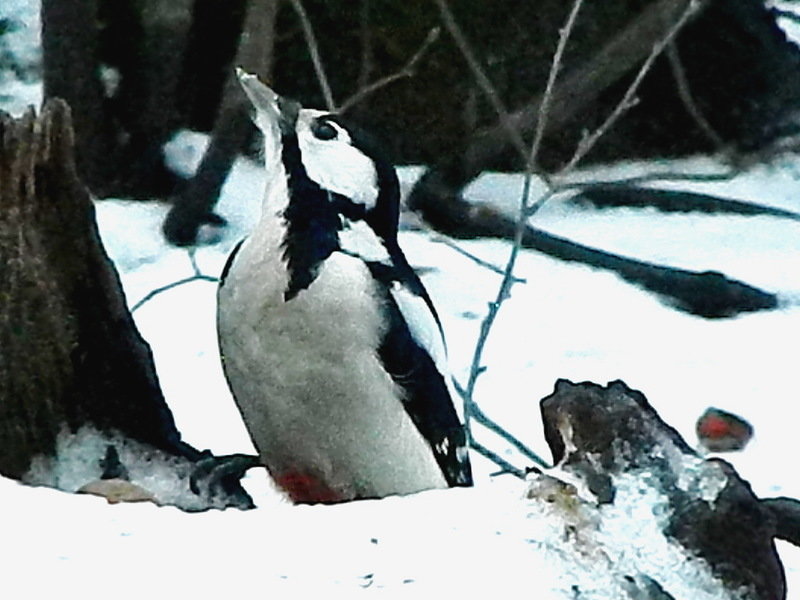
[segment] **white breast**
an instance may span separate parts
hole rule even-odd
[[[233,393],[254,443],[272,472],[301,467],[311,468],[344,497],[379,497],[447,486],[428,446],[408,416],[399,399],[400,390],[383,369],[376,352],[385,326],[369,272],[360,259],[337,252],[324,262],[315,281],[288,303],[282,297],[289,279],[279,245],[283,224],[276,218],[265,220],[242,246],[219,293],[218,326],[225,371]]]

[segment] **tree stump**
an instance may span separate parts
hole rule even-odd
[[[151,446],[164,454],[192,462],[209,456],[183,442],[159,387],[150,348],[137,331],[127,307],[117,273],[101,243],[89,194],[77,176],[73,154],[73,136],[68,105],[59,99],[48,101],[38,119],[31,110],[18,121],[0,111],[0,474],[19,479],[25,474],[36,456],[53,456],[60,431],[74,431],[85,425]]]

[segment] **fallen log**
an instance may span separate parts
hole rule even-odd
[[[535,250],[562,261],[576,262],[615,273],[628,282],[653,293],[665,304],[680,311],[710,319],[733,317],[740,313],[774,309],[778,307],[778,296],[714,271],[698,272],[658,265],[621,256],[579,244],[527,225],[524,230],[521,242],[522,247]],[[461,239],[473,239],[489,237],[514,240],[517,226],[515,221],[491,206],[467,202],[461,196],[448,194],[446,184],[429,196],[425,191],[434,188],[434,184],[429,182],[426,186],[415,187],[408,205],[420,214],[421,218],[437,231]],[[423,177],[438,178],[437,174],[430,170]]]

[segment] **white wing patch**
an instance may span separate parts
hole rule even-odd
[[[392,285],[390,292],[406,322],[412,337],[431,357],[437,369],[442,375],[460,422],[463,422],[463,408],[459,396],[453,386],[447,358],[446,347],[442,332],[434,316],[425,300],[412,292],[396,280]]]
[[[365,221],[352,221],[343,217],[343,228],[338,234],[341,249],[346,253],[368,262],[375,262],[390,265],[391,261],[388,251],[380,238]]]

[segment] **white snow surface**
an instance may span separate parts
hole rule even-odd
[[[473,455],[477,486],[333,506],[291,506],[271,486],[262,471],[253,470],[244,481],[259,508],[191,513],[147,503],[109,505],[103,499],[21,484],[1,477],[0,597],[37,599],[75,593],[84,598],[265,597],[274,592],[286,597],[377,595],[421,598],[515,594],[541,599],[573,597],[569,587],[579,585],[588,598],[616,599],[625,596],[613,575],[635,571],[658,579],[675,598],[723,598],[701,561],[687,561],[657,533],[662,501],[640,478],[616,480],[619,502],[599,513],[569,501],[551,506],[525,499],[525,485],[507,476],[489,478],[494,466]],[[695,270],[713,269],[780,295],[781,309],[710,322],[678,312],[613,274],[523,251],[516,274],[528,283],[515,285],[488,343],[476,399],[487,413],[547,458],[538,405],[559,377],[603,383],[619,378],[644,393],[662,417],[693,445],[695,421],[709,405],[735,412],[754,425],[755,437],[743,452],[725,456],[760,496],[800,496],[800,480],[791,461],[795,454],[795,373],[800,325],[800,223],[780,218],[665,214],[639,209],[593,210],[554,200],[535,216],[535,225],[572,240],[639,259]],[[156,295],[133,313],[153,351],[162,388],[186,442],[219,454],[254,451],[221,373],[215,335],[215,284],[197,280]],[[500,279],[425,232],[411,229],[401,233],[401,242],[412,264],[418,267],[443,321],[455,377],[464,382],[480,323]],[[167,207],[160,204],[106,200],[97,202],[97,218],[106,247],[118,269],[131,307],[154,290],[195,273],[188,252],[168,247],[159,232]],[[194,258],[203,274],[218,275],[230,249],[257,219],[264,181],[257,165],[241,159],[226,183],[218,209],[230,222],[219,244],[198,250]],[[722,183],[661,183],[654,186],[703,191],[800,212],[800,159],[789,157]],[[40,63],[38,1],[3,0],[0,13],[23,26],[3,38],[27,74],[36,72]],[[41,101],[41,82],[0,68],[0,108],[16,114]],[[468,198],[514,209],[522,186],[520,176],[487,174],[469,187]],[[611,179],[659,169],[706,172],[721,167],[706,158],[686,161],[611,165],[582,171],[579,176]],[[165,148],[170,168],[185,176],[192,174],[208,141],[204,135],[184,131]],[[98,475],[97,464],[78,461],[61,464],[57,483],[71,491]],[[787,575],[790,600],[800,598],[800,549],[778,542]],[[489,262],[503,266],[510,248],[504,241],[460,242],[461,247]],[[525,464],[504,441],[478,427],[477,439],[516,464]],[[565,541],[564,525],[582,522],[585,538]],[[408,190],[422,168],[400,169],[403,190]],[[703,490],[713,500],[717,491],[713,477]],[[780,23],[797,39],[797,28],[784,18]]]
[[[678,549],[656,534],[658,497],[632,479],[619,495],[634,499],[592,517],[584,538],[565,542],[564,527],[572,518],[524,498],[525,486],[508,476],[489,477],[496,467],[473,455],[477,486],[338,506],[291,506],[271,487],[262,470],[253,470],[244,481],[259,507],[252,511],[225,510],[194,514],[148,504],[107,505],[103,500],[0,480],[6,509],[0,519],[5,538],[3,564],[10,566],[1,587],[32,591],[32,598],[76,584],[91,598],[113,584],[126,598],[146,592],[158,581],[158,596],[174,591],[201,599],[224,593],[282,592],[289,595],[373,593],[402,597],[468,593],[527,592],[539,598],[568,598],[575,584],[590,598],[624,598],[619,576],[633,571],[656,578],[674,597],[725,598],[701,561],[684,561]],[[661,214],[648,210],[596,210],[553,201],[536,216],[535,225],[571,239],[634,257],[694,269],[715,269],[781,295],[785,303],[779,310],[711,321],[677,312],[612,274],[523,251],[516,274],[527,282],[515,285],[488,343],[477,399],[486,412],[549,459],[537,406],[559,377],[603,383],[620,378],[645,393],[662,417],[694,445],[694,422],[709,405],[736,412],[752,422],[756,435],[744,452],[726,456],[760,496],[800,496],[800,481],[784,457],[793,455],[793,419],[787,406],[796,394],[791,385],[800,328],[800,223],[780,218]],[[254,450],[220,372],[215,329],[215,284],[197,280],[155,295],[133,313],[141,332],[152,346],[162,387],[186,442],[221,454]],[[482,318],[500,277],[436,240],[429,232],[405,229],[400,240],[412,264],[417,267],[443,319],[452,368],[463,382]],[[166,205],[103,199],[95,204],[105,246],[118,268],[131,307],[155,289],[193,274],[189,252],[169,247],[160,236]],[[229,250],[257,219],[264,181],[258,166],[241,158],[226,184],[217,210],[231,222],[218,245],[197,249],[194,262],[203,274],[218,275]],[[797,211],[798,160],[789,158],[776,166],[760,167],[727,183],[680,185]],[[522,183],[518,175],[487,174],[468,189],[468,199],[514,205]],[[186,133],[170,144],[170,157],[189,172],[206,141]],[[503,265],[510,247],[502,241],[461,242],[460,246],[487,261]],[[608,166],[580,176],[622,177],[660,166],[646,163]],[[520,466],[526,464],[501,440],[477,426],[477,439]],[[800,560],[797,549],[780,543],[792,594]],[[716,166],[698,159],[662,165],[668,169],[707,170]],[[421,169],[400,169],[405,191]],[[645,540],[632,546],[615,545],[614,539]],[[58,574],[47,578],[33,576],[42,571]]]

